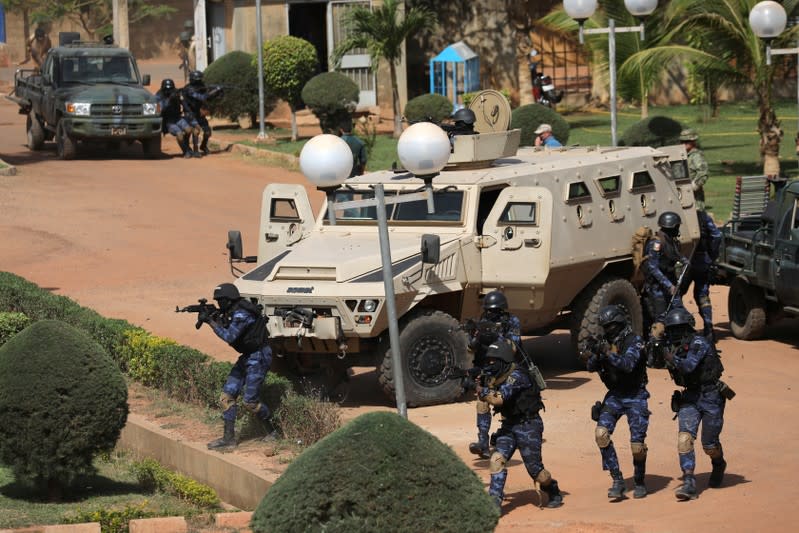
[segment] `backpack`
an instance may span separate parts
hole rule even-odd
[[[645,250],[647,242],[652,238],[654,234],[652,230],[649,226],[640,226],[633,235],[631,242],[632,256],[635,272],[636,274],[645,259]]]

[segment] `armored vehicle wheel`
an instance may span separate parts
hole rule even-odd
[[[42,149],[45,139],[45,131],[37,117],[32,112],[28,114],[26,127],[27,133],[27,144],[30,150],[36,151]]]
[[[141,141],[143,149],[144,154],[148,157],[153,159],[157,158],[161,156],[161,136],[148,139],[146,139]]]
[[[574,349],[591,336],[599,335],[601,331],[598,321],[599,310],[606,305],[615,304],[624,307],[632,324],[634,332],[641,335],[643,327],[643,318],[640,298],[635,288],[627,279],[619,278],[604,278],[593,282],[579,295],[572,311],[573,317],[571,332],[571,338]]]
[[[75,158],[77,151],[77,142],[68,135],[63,125],[63,121],[60,120],[57,125],[56,130],[56,134],[57,154],[60,159],[66,160],[70,160]]]
[[[449,379],[454,368],[467,368],[471,366],[471,357],[467,351],[467,339],[465,333],[457,329],[459,324],[455,319],[443,312],[431,310],[421,310],[408,317],[400,327],[399,343],[402,356],[402,373],[407,406],[421,406],[452,402],[461,395],[462,389],[459,380]],[[390,349],[388,347],[379,370],[379,383],[388,397],[394,400],[395,394],[394,368]]]
[[[728,296],[728,312],[731,331],[736,338],[744,340],[754,340],[762,337],[767,321],[766,304],[763,292],[759,289],[750,285],[743,278],[736,278],[731,284]]]

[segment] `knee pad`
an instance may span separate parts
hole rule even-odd
[[[219,399],[219,402],[224,412],[236,403],[236,398],[226,392],[222,392]]]
[[[679,454],[684,454],[693,451],[694,443],[695,438],[689,433],[685,432],[678,432],[678,443],[677,445]]]
[[[480,400],[479,399],[476,403],[476,410],[477,414],[482,414],[489,413],[490,411],[490,407],[488,403],[484,401]]]
[[[634,462],[641,462],[646,460],[647,454],[647,446],[643,443],[635,442],[631,442],[631,450]]]
[[[604,426],[598,425],[595,431],[595,437],[597,445],[601,448],[605,448],[609,446],[611,441],[611,436],[608,430]]]
[[[256,415],[258,414],[261,408],[261,403],[259,402],[244,402],[244,406],[251,414]]]
[[[543,468],[534,479],[543,487],[546,487],[551,483],[552,479],[551,473],[547,469]]]
[[[490,457],[489,468],[489,472],[492,474],[498,473],[504,470],[506,465],[507,459],[500,453],[495,451]]]
[[[704,452],[712,459],[717,459],[723,456],[721,445],[715,445],[711,447],[704,447]]]

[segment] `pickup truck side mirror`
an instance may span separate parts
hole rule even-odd
[[[423,263],[437,264],[440,260],[440,238],[438,235],[428,234],[423,234],[421,240],[421,259]]]
[[[144,74],[142,77],[142,85],[145,86],[149,86],[151,83],[151,78],[150,74]]]

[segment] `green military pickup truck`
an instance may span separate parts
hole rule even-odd
[[[113,45],[77,41],[51,49],[41,70],[16,70],[14,94],[8,98],[19,104],[21,114],[27,115],[27,129],[28,147],[32,150],[41,150],[45,141],[55,139],[60,159],[73,159],[77,154],[78,143],[110,143],[117,146],[125,142],[140,141],[146,156],[157,157],[161,152],[161,124],[160,109],[155,97],[142,85],[149,85],[149,76],[140,76],[136,62],[129,50]]]
[[[788,183],[768,204],[768,187],[754,194],[761,196],[754,202],[766,206],[762,211],[752,210],[742,216],[734,216],[722,229],[723,238],[717,262],[719,282],[730,285],[728,300],[728,310],[731,331],[735,337],[745,340],[752,340],[762,337],[766,325],[774,322],[785,316],[799,316],[799,180]],[[746,192],[742,192],[740,181],[736,191],[736,204]]]

